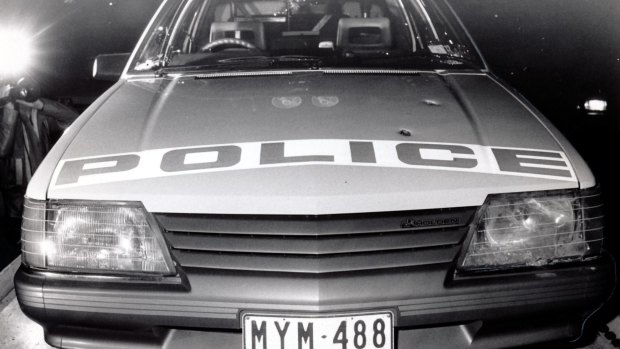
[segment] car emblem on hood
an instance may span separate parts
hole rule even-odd
[[[321,107],[332,107],[338,104],[340,99],[336,96],[313,96],[312,99],[312,103],[314,106]]]
[[[298,107],[302,102],[302,98],[298,96],[292,96],[288,97],[284,96],[282,97],[273,97],[272,100],[272,105],[278,108],[283,109],[289,109]]]

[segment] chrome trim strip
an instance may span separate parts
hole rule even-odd
[[[140,274],[134,275],[117,275],[95,274],[82,274],[66,272],[67,273],[37,270],[34,269],[29,271],[35,275],[40,275],[50,279],[73,280],[80,280],[89,281],[106,282],[139,283],[175,284],[182,284],[182,280],[179,274],[172,276],[160,276]]]

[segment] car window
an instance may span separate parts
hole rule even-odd
[[[142,49],[139,52],[137,62],[132,69],[139,71],[147,71],[158,67],[164,58],[165,52],[165,46],[170,37],[172,29],[172,23],[174,23],[175,18],[179,16],[182,0],[173,0],[164,3],[158,12],[159,14],[152,26],[153,29],[149,32]]]
[[[449,67],[481,68],[481,61],[457,22],[446,8],[434,3],[429,4],[418,0],[195,0],[182,2],[175,6],[169,6],[150,30],[149,39],[132,65],[134,73],[163,69],[170,71],[249,70],[296,68],[322,68],[327,67],[366,68],[421,69]]]

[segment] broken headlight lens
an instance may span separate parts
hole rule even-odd
[[[22,226],[22,242],[23,262],[32,267],[50,270],[81,272],[143,273],[163,275],[172,275],[175,270],[162,236],[155,223],[151,221],[142,205],[131,203],[77,202],[48,202],[25,199]]]
[[[603,219],[600,196],[596,191],[580,191],[540,192],[490,196],[483,207],[467,251],[459,269],[464,271],[492,270],[519,267],[538,267],[563,262],[578,261],[599,255],[601,250],[603,237]]]

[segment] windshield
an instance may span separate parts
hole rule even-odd
[[[130,67],[131,73],[197,71],[201,72],[243,70],[344,68],[373,69],[479,69],[484,66],[471,43],[446,5],[425,0],[171,0],[164,4]]]

